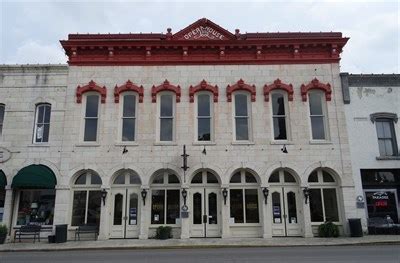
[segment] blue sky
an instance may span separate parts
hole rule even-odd
[[[232,32],[238,27],[242,32],[279,32],[339,31],[351,38],[342,54],[341,71],[355,73],[399,73],[400,63],[400,5],[398,1],[308,1],[249,1],[243,2],[235,1],[215,2],[206,0],[202,2],[183,2],[151,1],[142,2],[134,1],[53,1],[49,2],[39,1],[0,0],[1,20],[0,64],[66,63],[67,59],[58,41],[67,38],[68,33],[88,33],[165,32],[169,26],[176,32],[204,16]]]

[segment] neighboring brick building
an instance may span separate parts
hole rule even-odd
[[[168,29],[166,34],[73,34],[61,43],[69,58],[69,66],[46,65],[0,66],[0,102],[5,110],[2,126],[0,169],[6,179],[3,222],[11,226],[33,222],[44,224],[68,224],[71,236],[76,226],[87,223],[100,225],[100,238],[152,238],[158,225],[171,225],[176,238],[203,237],[236,237],[313,236],[321,222],[331,220],[339,224],[342,232],[347,233],[347,218],[357,216],[353,178],[339,71],[339,55],[348,39],[337,33],[241,33],[237,29],[235,35],[204,18],[174,34]],[[183,144],[186,146],[188,170],[182,169]],[[32,174],[42,183],[35,185]]]
[[[394,74],[355,74],[341,73],[347,126],[349,137],[354,180],[357,197],[362,201],[357,211],[357,217],[362,218],[364,227],[370,226],[369,232],[373,234],[376,232],[374,226],[396,224],[400,224],[400,166],[399,145],[396,137],[400,134],[398,119],[400,112],[400,74]]]

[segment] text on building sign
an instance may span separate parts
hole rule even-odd
[[[223,40],[225,36],[214,29],[208,26],[205,27],[201,26],[200,26],[196,28],[184,35],[184,37],[186,40],[193,39],[198,39],[203,37],[208,38],[212,40]]]

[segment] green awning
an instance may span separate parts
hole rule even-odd
[[[56,184],[56,178],[52,170],[47,167],[43,165],[30,165],[20,170],[17,174],[13,179],[11,187],[21,189],[54,189]]]
[[[0,189],[4,189],[7,184],[6,176],[5,175],[3,171],[1,169],[0,171]]]

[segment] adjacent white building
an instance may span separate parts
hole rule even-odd
[[[339,54],[347,40],[338,33],[259,33],[233,34],[206,19],[202,19],[173,35],[170,28],[166,34],[73,35],[61,42],[69,58],[69,65],[0,66],[0,145],[1,149],[0,168],[4,190],[0,190],[0,205],[3,199],[3,222],[12,227],[29,223],[47,225],[68,224],[71,239],[77,226],[84,224],[99,225],[101,239],[116,238],[152,238],[159,225],[171,225],[175,238],[207,237],[239,237],[312,236],[316,234],[318,225],[326,221],[332,221],[339,225],[342,234],[348,233],[346,220],[361,215],[356,208],[356,199],[339,69]],[[183,146],[187,147],[187,170],[183,162]]]

